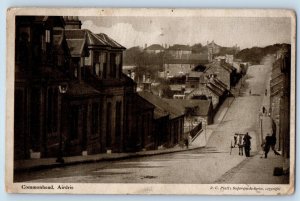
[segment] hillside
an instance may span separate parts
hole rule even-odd
[[[274,54],[280,49],[286,47],[286,48],[290,48],[290,44],[273,44],[275,45],[271,45],[264,47],[256,47],[248,48],[244,49],[237,53],[236,58],[241,59],[241,60],[246,62],[250,62],[253,64],[258,64],[261,62],[262,58],[269,54]]]

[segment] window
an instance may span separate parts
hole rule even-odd
[[[99,104],[95,103],[92,106],[92,128],[93,134],[97,134],[99,130],[99,113],[100,115],[99,108]]]
[[[116,73],[116,54],[113,54],[112,52],[110,59],[110,70],[109,74],[111,78],[115,77]]]
[[[99,78],[100,74],[100,65],[101,64],[97,63],[95,65],[95,72],[96,76],[98,76]]]
[[[45,36],[42,35],[41,38],[41,48],[44,53],[46,50],[46,45]]]
[[[115,129],[116,134],[115,132],[116,137],[120,137],[121,135],[121,111],[122,113],[121,108],[122,110],[121,105],[122,105],[121,101],[117,101],[116,104],[116,118],[115,116],[116,120],[116,131]]]
[[[62,66],[63,64],[63,55],[57,55],[57,66]]]
[[[115,76],[116,78],[120,78],[119,77],[121,73],[121,55],[119,54],[116,55],[115,64],[115,69],[116,67],[115,71],[116,75]]]
[[[53,88],[49,88],[48,90],[47,103],[47,129],[49,134],[52,135],[52,133],[56,133],[57,132],[58,116],[58,91],[57,87]]]
[[[45,30],[45,41],[46,43],[50,43],[51,41],[50,30]]]
[[[77,78],[78,76],[78,71],[76,66],[74,69],[74,77]]]
[[[111,103],[107,103],[106,120],[106,147],[109,148],[111,147],[111,119],[112,121],[111,116],[112,110]]]
[[[70,139],[73,140],[78,138],[78,128],[79,118],[78,120],[79,116],[79,106],[72,106],[71,109],[70,124],[71,122],[70,129],[71,127],[70,132]]]
[[[107,53],[103,52],[101,54],[100,52],[99,59],[99,64],[100,62],[99,70],[101,74],[100,73],[100,77],[103,76],[103,78],[106,78],[107,68],[106,70],[107,66]]]

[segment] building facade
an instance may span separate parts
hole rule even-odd
[[[122,54],[125,48],[106,35],[101,33],[97,34],[81,29],[81,23],[78,17],[40,16],[31,16],[25,17],[16,17],[15,94],[14,137],[14,156],[15,160],[32,158],[57,157],[61,152],[63,156],[81,155],[110,152],[119,152],[154,148],[153,120],[154,106],[140,98],[136,91],[136,83],[131,79],[122,73]],[[138,108],[136,103],[141,103]]]
[[[290,84],[291,68],[291,57],[290,46],[289,46],[277,52],[276,57],[276,61],[274,62],[271,76],[270,89],[271,116],[274,123],[273,127],[273,131],[276,135],[278,142],[277,148],[282,151],[282,154],[285,159],[289,159],[290,155],[290,98],[291,88]]]

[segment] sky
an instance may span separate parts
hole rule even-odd
[[[277,43],[291,43],[291,23],[289,18],[261,17],[212,17],[134,17],[130,16],[126,17],[110,16],[104,16],[100,17],[81,17],[82,23],[82,28],[88,29],[96,33],[104,33],[119,43],[127,48],[138,46],[144,47],[146,43],[148,46],[152,44],[168,44],[166,45],[181,44],[192,45],[196,43],[200,43],[204,45],[212,40],[219,45],[227,47],[231,47],[237,44],[241,49],[248,48],[255,46],[263,47],[269,45]]]

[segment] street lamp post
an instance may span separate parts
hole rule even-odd
[[[206,126],[207,122],[203,124],[205,124],[205,147],[207,143],[207,135],[206,131],[207,127]]]
[[[56,160],[56,162],[60,163],[64,163],[63,154],[63,147],[62,143],[63,143],[62,129],[63,131],[62,126],[62,122],[61,120],[61,125],[60,128],[61,126],[59,137],[59,147],[58,156]],[[62,96],[61,101],[61,119],[63,118],[63,108],[62,110],[63,102],[64,102],[63,99],[63,95],[67,92],[68,86],[67,84],[63,84],[59,85],[59,91]]]
[[[261,143],[263,143],[263,116],[260,112],[259,117],[260,122],[261,134]]]

